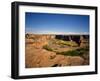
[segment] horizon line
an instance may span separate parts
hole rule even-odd
[[[45,35],[89,35],[89,33],[37,33],[27,32],[24,34],[32,34]]]

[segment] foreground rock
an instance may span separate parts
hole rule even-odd
[[[83,39],[81,36],[81,41],[80,46],[75,45],[75,46],[67,44],[64,42],[60,41],[60,43],[57,42],[57,39],[55,42],[55,35],[40,35],[26,34],[25,45],[25,67],[28,68],[43,67],[53,67],[68,66],[76,66],[85,65],[89,65],[89,52],[87,52],[81,56],[70,56],[59,54],[59,52],[64,52],[64,51],[66,52],[67,51],[79,49],[80,47],[84,47],[88,46],[88,42],[84,40]],[[46,45],[48,45],[48,47],[46,49],[42,48]],[[72,40],[71,43],[72,45]],[[55,53],[57,53],[58,51],[58,54]]]
[[[54,52],[52,52],[42,49],[38,49],[31,46],[29,47],[30,46],[26,47],[26,57],[25,61],[26,63],[26,68],[42,67],[50,67],[65,66],[71,66],[82,65],[84,63],[84,59],[82,57],[78,56],[70,56],[58,55]]]

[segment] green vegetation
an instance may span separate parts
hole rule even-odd
[[[49,51],[53,51],[54,50],[47,45],[46,45],[42,47],[44,48],[42,49],[45,49]]]
[[[88,47],[84,48],[80,48],[75,50],[66,51],[60,52],[56,51],[48,46],[49,45],[45,45],[44,47],[43,45],[43,49],[47,49],[45,50],[56,52],[56,54],[59,54],[67,56],[81,56],[85,53],[89,51],[89,48]]]
[[[59,54],[67,56],[79,56],[80,54],[80,52],[75,50],[71,50],[73,51],[68,51],[60,52],[56,53]]]
[[[61,54],[67,56],[81,56],[88,51],[90,50],[86,48],[81,48],[79,49],[69,51],[59,52],[57,52],[57,54]]]
[[[79,46],[78,45],[76,42],[72,41],[66,41],[62,40],[58,40],[57,39],[56,44],[63,45],[65,45],[75,47]]]
[[[75,49],[68,51],[59,51],[58,48],[60,48],[59,46],[60,46],[62,46],[62,48],[66,48],[64,46],[70,46],[74,47],[78,46],[77,43],[76,43],[72,41],[66,41],[60,40],[56,39],[58,40],[52,40],[52,42],[48,42],[50,43],[46,45],[42,47],[44,48],[42,49],[45,49],[49,51],[56,52],[54,53],[59,54],[67,56],[82,56],[83,54],[87,54],[88,51],[89,53],[89,46],[81,48]],[[56,46],[58,45],[58,46],[58,47],[55,47],[56,48],[52,47],[52,43],[53,44]]]

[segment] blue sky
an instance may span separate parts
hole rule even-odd
[[[25,32],[27,33],[42,34],[53,34],[64,33],[62,34],[71,33],[89,33],[89,16],[87,15],[79,15],[63,14],[58,14],[42,13],[36,13],[26,12],[25,15]]]

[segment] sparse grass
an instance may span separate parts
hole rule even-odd
[[[60,52],[52,48],[48,45],[43,46],[43,49],[45,49],[49,51],[56,52],[54,53],[59,54],[67,56],[81,56],[89,51],[89,47],[80,48],[75,50],[66,51]],[[76,46],[78,45],[74,42],[70,41],[56,40],[55,43],[61,45],[62,46],[66,45],[71,46]],[[57,49],[57,48],[56,47],[56,49]]]
[[[56,52],[57,54],[61,54],[67,56],[81,56],[88,51],[90,51],[86,48],[82,48],[78,49],[69,51],[60,52]]]
[[[44,48],[42,49],[45,49],[49,51],[53,51],[54,50],[47,45],[46,45],[42,47]]]
[[[67,56],[79,56],[80,54],[80,52],[75,50],[71,50],[73,51],[68,51],[60,52],[56,53],[59,54]]]
[[[65,45],[75,47],[79,46],[78,45],[76,42],[72,41],[67,41],[61,40],[57,40],[56,43],[61,45]]]

